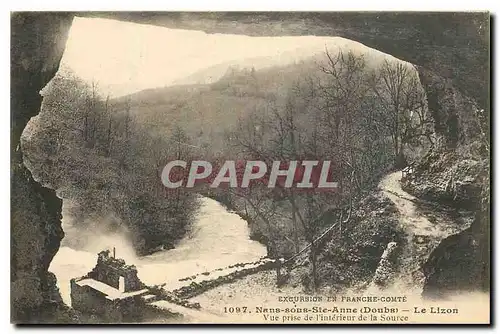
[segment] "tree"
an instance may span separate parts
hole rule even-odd
[[[311,122],[311,117],[318,117],[315,99],[318,95],[311,79],[292,84],[282,101],[278,100],[269,101],[264,116],[252,116],[240,124],[239,129],[233,136],[241,148],[244,155],[266,161],[270,165],[273,160],[288,161],[300,161],[304,159],[319,160],[331,158],[330,144],[326,141],[319,140],[317,122]],[[325,221],[331,212],[338,209],[342,202],[338,197],[338,193],[328,192],[312,193],[298,192],[293,188],[278,187],[266,192],[259,188],[254,188],[243,194],[234,194],[244,199],[256,213],[257,217],[265,223],[268,233],[268,241],[272,248],[278,248],[278,239],[283,238],[288,239],[286,230],[280,230],[277,226],[272,224],[269,217],[290,219],[292,223],[293,242],[296,254],[300,251],[301,240],[308,244],[311,251],[311,257],[313,284],[315,290],[319,284],[317,272],[317,259],[318,247],[317,238],[323,231],[325,225],[332,225]],[[278,267],[277,276],[279,282],[280,274]],[[345,193],[351,193],[351,186]],[[291,216],[286,216],[286,212],[290,212]],[[339,136],[344,133],[339,131]],[[350,165],[346,162],[344,166]]]
[[[182,128],[178,125],[176,125],[170,138],[169,143],[171,145],[175,148],[173,154],[175,156],[175,160],[182,160],[186,161],[190,160],[191,156],[191,151],[193,147],[190,143],[190,139]],[[182,190],[179,188],[174,189],[175,195],[175,202],[178,208],[180,202]]]
[[[100,99],[98,92],[98,84],[96,81],[92,81],[89,90],[86,95],[86,107],[84,111],[83,138],[86,144],[89,148],[94,148],[96,141],[96,134],[98,126],[97,122],[99,119],[98,114],[99,116],[98,110]]]
[[[131,143],[131,139],[133,132],[133,125],[134,127],[133,119],[131,113],[131,100],[128,96],[123,107],[124,108],[122,118],[121,117],[122,124],[121,147],[120,164],[123,168],[127,168],[127,164],[128,160],[127,158],[130,154]]]
[[[406,144],[413,143],[423,137],[431,141],[432,130],[430,126],[432,122],[431,118],[427,116],[425,108],[425,98],[424,93],[420,85],[416,72],[407,63],[385,60],[377,72],[373,76],[371,81],[373,91],[387,112],[385,126],[389,131],[392,139],[394,152],[396,159],[396,164],[399,168],[405,164],[405,159],[402,147]]]
[[[318,92],[321,99],[318,107],[321,127],[319,133],[323,148],[327,150],[324,154],[330,157],[335,157],[338,162],[338,168],[342,173],[339,177],[340,198],[344,197],[342,193],[348,188],[343,180],[350,180],[350,169],[360,170],[359,166],[365,157],[363,143],[366,129],[359,122],[365,117],[363,106],[368,91],[366,62],[362,55],[358,56],[351,51],[345,52],[341,50],[334,56],[327,48],[325,52],[325,63],[318,65],[323,74],[318,82]]]
[[[113,115],[112,110],[109,103],[109,95],[107,95],[105,105],[105,113],[107,120],[107,127],[105,145],[105,156],[109,157],[111,154],[112,149],[113,145]]]

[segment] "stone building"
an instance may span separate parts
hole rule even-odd
[[[145,297],[149,295],[149,290],[140,280],[137,275],[137,270],[135,266],[126,264],[124,260],[115,258],[113,250],[113,256],[110,256],[110,250],[99,252],[96,266],[93,270],[83,277],[71,279],[70,283],[71,287],[71,300],[73,308],[85,313],[96,315],[105,321],[114,322],[120,322],[135,321],[139,317],[145,305]]]

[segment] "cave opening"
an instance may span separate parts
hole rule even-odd
[[[320,36],[285,36],[261,37],[224,34],[207,34],[201,31],[182,30],[97,18],[74,17],[58,70],[53,79],[40,91],[43,98],[41,112],[28,123],[22,137],[24,161],[35,178],[45,186],[55,189],[62,200],[62,225],[65,235],[49,269],[63,282],[68,282],[71,277],[81,276],[92,268],[97,252],[104,248],[116,247],[127,260],[136,261],[137,242],[133,233],[138,233],[115,212],[119,207],[106,204],[113,198],[112,190],[107,185],[110,181],[99,174],[109,168],[119,177],[123,176],[109,161],[111,157],[105,148],[84,141],[93,129],[82,129],[88,125],[87,112],[93,105],[88,104],[91,98],[98,96],[107,112],[110,105],[119,105],[112,112],[118,114],[124,106],[123,102],[145,91],[170,87],[180,88],[215,84],[231,70],[250,68],[257,72],[312,62],[315,67],[326,51],[336,55],[338,51],[352,52],[360,57],[366,57],[371,68],[382,65],[386,61],[403,65],[418,77],[412,65],[354,41],[338,37]],[[134,117],[140,118],[140,111],[146,107],[132,107]],[[68,304],[66,287],[59,286]],[[89,156],[95,161],[102,159],[102,163],[88,163]],[[165,126],[164,133],[171,131],[172,126]],[[114,201],[125,200],[126,196],[122,195]],[[104,124],[104,131],[113,125]],[[210,133],[210,128],[204,128],[205,133]],[[74,261],[82,262],[79,267]],[[93,189],[86,192],[86,186]]]
[[[43,271],[48,269],[50,262],[51,261],[53,256],[56,254],[58,246],[58,242],[54,241],[47,241],[49,242],[45,242],[45,244],[50,244],[54,246],[54,247],[50,246],[53,248],[57,248],[50,251],[48,251],[46,255],[44,255],[40,256],[41,260],[41,261],[37,259],[34,262],[40,261],[42,263],[40,266],[40,270],[38,270],[36,275],[34,276],[38,275],[38,271],[44,272]],[[20,282],[17,277],[23,276],[19,273],[24,271],[29,272],[30,270],[21,264],[24,260],[28,263],[32,261],[29,258],[24,255],[18,255],[20,254],[24,254],[21,252],[17,252],[15,256],[13,261],[17,264],[14,267],[14,280],[18,280]],[[20,197],[23,197],[21,193],[25,190],[27,189],[31,189],[31,187],[38,187],[36,193],[38,197],[33,200],[33,204],[34,202],[36,207],[37,204],[39,200],[44,201],[49,202],[45,200],[53,195],[51,195],[49,193],[46,193],[46,188],[38,189],[42,187],[34,186],[30,182],[29,185],[25,186],[18,187],[19,191],[21,195]],[[35,115],[38,113],[40,104],[40,98],[33,98],[29,101],[31,102],[33,108],[27,108],[30,110],[24,113],[25,116],[28,115],[26,119],[24,116],[25,124],[29,119],[30,117]],[[59,67],[59,65],[57,61],[53,61],[53,57],[52,52],[53,52],[57,53],[57,49],[56,51],[52,50],[50,50],[50,52],[41,54],[39,61],[44,62],[53,63],[52,65],[52,69],[58,70],[56,69],[61,68],[63,68],[63,66]],[[116,85],[119,86],[114,93],[117,97],[122,96],[124,96],[120,94],[126,93],[124,95],[129,92],[133,92],[138,87],[131,88],[127,83],[125,79],[125,83],[119,84]],[[59,212],[62,210],[57,208],[58,204],[57,203],[53,203],[54,208],[51,208],[49,203],[48,210],[48,216],[50,216],[49,220],[51,221],[55,221],[59,220],[59,215],[58,210]],[[20,233],[14,233],[13,237],[15,246],[17,249],[21,249],[25,246],[22,244],[30,241],[25,238],[24,239],[18,236],[21,235],[23,230],[20,231]],[[147,82],[148,77],[141,77],[141,75],[140,70],[136,68],[135,71],[135,78],[139,78],[136,80],[141,83],[142,87],[148,87],[151,83]],[[51,73],[44,73],[43,78],[41,78],[40,83],[42,83],[42,86],[38,88],[42,89],[45,85],[44,81],[46,82],[55,74],[54,70],[51,75]],[[57,227],[54,229],[55,233],[51,232],[47,234],[47,232],[43,232],[40,234],[48,236],[46,238],[47,240],[51,240],[55,237],[57,239],[56,235],[61,235],[59,234],[61,233],[57,232]],[[68,27],[64,28],[64,24],[61,24],[59,28],[63,31],[59,33],[55,28],[55,36],[57,36],[55,39],[60,41],[60,39],[65,39],[60,37],[65,35],[64,30]],[[29,304],[33,304],[35,305],[40,302],[38,297],[32,298],[28,296],[29,297],[24,297],[28,302]],[[24,163],[29,166],[33,163],[30,160],[29,154],[25,153],[23,148],[23,152],[25,156]],[[29,65],[23,67],[27,68],[26,73],[35,73],[40,70],[38,69],[40,68],[30,68]],[[47,184],[47,182],[43,181],[43,177],[38,177],[37,173],[32,170],[31,170],[31,174],[32,172],[36,180],[40,180],[42,184]],[[96,182],[96,185],[100,188],[106,187],[105,186],[105,182]],[[13,140],[13,144],[15,144],[14,152],[20,152],[18,151],[16,142],[18,142],[17,140]],[[18,128],[22,129],[24,128],[24,127],[22,123],[24,122],[22,120],[18,122],[19,124]],[[93,76],[92,74],[93,77],[98,74],[99,74],[102,69],[97,69],[99,70],[94,71]],[[15,137],[16,131],[16,124],[13,124],[13,134]],[[115,68],[113,73],[118,73],[122,74],[119,69]],[[19,113],[22,108],[13,108],[13,109],[14,114],[15,113],[17,109]],[[30,135],[29,131],[25,132],[27,133],[23,133],[23,136],[25,136],[29,137]],[[83,53],[79,55],[76,57],[81,59],[84,58]],[[42,285],[46,283],[46,279],[42,278]],[[13,221],[19,218],[19,216],[14,215]],[[50,33],[47,33],[47,38],[53,38],[53,36],[50,36]],[[157,71],[158,73],[158,78],[162,75],[161,71]],[[49,184],[48,188],[53,188],[51,189],[58,188],[59,187],[51,187]],[[469,82],[473,82],[476,78],[472,78]],[[44,68],[48,68],[50,69],[51,67],[50,64],[49,66],[45,66]],[[46,247],[44,246],[40,246],[40,249],[44,249]],[[82,20],[91,20],[86,18],[82,18]],[[23,97],[19,98],[17,100],[21,100],[25,98]],[[22,86],[23,82],[21,79],[20,81],[19,81]],[[59,125],[61,124],[55,123],[54,124],[55,126]],[[139,55],[139,58],[143,58],[141,57],[145,55]],[[36,91],[35,95],[38,95],[38,91]],[[25,173],[30,173],[29,171],[25,171],[27,172],[22,172]],[[41,72],[45,71],[43,69],[39,71]],[[108,43],[108,44],[112,44],[109,41],[108,39]],[[42,106],[42,108],[42,114],[44,111]],[[23,202],[22,198],[19,202]],[[73,19],[78,21],[78,18]],[[406,46],[405,45],[402,49],[406,48]],[[381,47],[382,50],[386,47]],[[15,68],[14,71],[17,71],[17,68]],[[461,82],[467,80],[461,80],[463,81],[458,80]],[[483,100],[479,99],[478,100],[482,102],[482,101]],[[63,189],[62,194],[64,194],[64,190]],[[51,31],[51,33],[54,33],[54,31]],[[193,51],[197,52],[199,51],[195,50]],[[86,72],[84,69],[82,72]],[[460,73],[456,74],[460,76]],[[193,81],[193,78],[189,79]],[[109,86],[108,88],[108,94],[109,92]],[[64,198],[64,195],[60,196]],[[46,218],[42,218],[43,221]],[[135,241],[139,243],[141,242],[139,241]],[[57,60],[57,55],[55,57]],[[64,65],[64,60],[62,64]],[[24,117],[22,117],[18,118],[20,119]],[[53,165],[52,167],[53,167],[57,165]],[[15,205],[14,203],[15,201],[14,200],[13,205]],[[20,272],[18,273],[16,275],[16,272]],[[394,54],[398,54],[397,52]],[[173,63],[175,64],[175,60]],[[105,72],[107,71],[103,71],[101,72]],[[186,84],[185,82],[182,84]],[[478,94],[474,94],[472,95],[476,95]],[[14,100],[14,104],[15,106],[15,102]],[[37,104],[38,102],[38,106],[37,108]],[[20,133],[19,131],[19,135],[20,137]],[[57,134],[55,137],[57,138]],[[28,168],[32,169],[32,167]],[[42,299],[44,298],[46,297],[42,297]],[[88,52],[88,48],[87,51],[85,52]],[[59,56],[62,56],[62,52],[61,55]],[[432,64],[431,66],[428,67],[432,67]],[[158,59],[155,60],[158,61]],[[106,92],[105,95],[107,95]],[[13,122],[16,123],[16,121]],[[116,226],[113,227],[116,228]],[[22,71],[24,70],[19,70]],[[43,216],[43,211],[42,214]],[[67,20],[66,23],[67,24]]]

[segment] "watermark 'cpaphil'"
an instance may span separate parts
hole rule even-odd
[[[310,160],[274,161],[267,163],[263,161],[255,160],[244,161],[226,160],[222,165],[203,160],[196,160],[189,162],[181,160],[174,160],[167,163],[163,169],[161,179],[165,187],[172,189],[183,187],[192,188],[200,184],[209,184],[210,188],[226,187],[246,189],[255,185],[262,185],[272,188],[278,187],[285,188],[295,188],[301,190],[334,190],[338,188],[338,184],[334,179],[331,161]]]

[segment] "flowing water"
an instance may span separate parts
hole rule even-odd
[[[95,266],[97,259],[97,253],[102,250],[116,247],[116,257],[122,258],[129,264],[133,264],[137,266],[139,278],[147,285],[167,283],[166,287],[175,286],[178,279],[200,273],[210,271],[236,263],[247,262],[253,262],[266,255],[266,248],[261,244],[249,239],[249,230],[246,222],[236,214],[229,212],[218,202],[209,198],[201,197],[200,202],[201,206],[191,229],[187,236],[178,243],[175,249],[157,252],[151,255],[142,257],[136,257],[130,243],[127,239],[126,234],[107,234],[97,229],[83,231],[73,224],[67,213],[67,207],[63,209],[63,228],[66,234],[61,246],[48,269],[56,275],[60,292],[65,303],[70,305],[70,293],[69,282],[71,278],[82,276],[86,274]],[[72,204],[65,201],[65,207]]]

